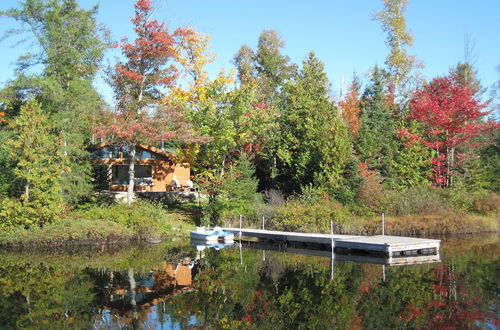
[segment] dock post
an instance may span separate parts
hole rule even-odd
[[[265,218],[266,217],[262,216],[262,228],[264,231],[265,227]]]
[[[334,244],[333,221],[331,221],[331,280],[333,280],[334,276]]]
[[[242,216],[240,213],[239,222],[239,230],[240,228],[239,235],[240,239],[241,239],[242,233]]]
[[[241,241],[242,235],[242,215],[240,213],[240,223],[239,240],[239,244],[240,260],[240,265],[244,264],[243,263],[242,254],[242,245]]]
[[[385,215],[386,214],[382,213],[382,235],[385,235]]]

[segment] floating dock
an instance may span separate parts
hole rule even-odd
[[[439,255],[440,240],[382,235],[370,236],[340,235],[305,233],[277,231],[273,231],[257,229],[224,228],[224,231],[232,232],[237,236],[241,233],[242,237],[258,238],[260,240],[283,242],[287,243],[290,242],[303,247],[319,247],[325,249],[332,246],[332,241],[335,253],[342,254],[366,254],[374,256],[387,257],[404,257],[426,255]]]

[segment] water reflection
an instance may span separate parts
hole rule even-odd
[[[449,328],[499,327],[498,300],[500,289],[498,282],[500,270],[498,236],[486,236],[465,236],[442,240],[442,262],[386,267],[387,261],[381,262],[364,259],[363,263],[354,262],[347,255],[341,263],[342,255],[328,256],[288,249],[285,254],[283,248],[258,250],[258,246],[243,245],[211,247],[190,246],[181,241],[152,246],[135,247],[118,251],[93,251],[74,253],[0,253],[0,323],[2,328],[71,328],[122,329],[219,328],[281,329],[292,328],[340,329],[349,328]]]

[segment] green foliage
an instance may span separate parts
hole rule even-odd
[[[97,7],[87,10],[79,8],[77,0],[56,0],[52,1],[31,0],[20,3],[19,8],[13,8],[1,13],[0,15],[16,19],[24,29],[8,31],[4,37],[27,37],[21,41],[35,38],[39,51],[26,54],[19,58],[17,76],[0,92],[15,114],[26,99],[37,98],[42,104],[43,112],[48,115],[60,137],[64,146],[64,152],[70,161],[65,165],[64,174],[59,178],[64,201],[74,205],[90,193],[92,187],[89,157],[85,143],[90,137],[90,129],[99,116],[99,112],[103,106],[103,101],[92,85],[93,79],[98,70],[106,47],[107,31],[97,24],[95,18],[97,14]]]
[[[276,214],[270,222],[270,225],[277,230],[305,232],[330,232],[331,221],[333,221],[335,232],[343,231],[348,223],[352,218],[346,208],[341,204],[335,201],[329,199],[329,195],[320,189],[307,186],[300,195],[293,196],[284,204],[277,208]]]
[[[465,168],[463,173],[457,175],[457,180],[462,181],[471,191],[488,190],[496,192],[500,192],[500,176],[497,174],[500,173],[500,130],[496,129],[483,138],[487,144],[487,145],[478,152],[477,158],[465,164]]]
[[[323,65],[312,52],[305,61],[296,81],[286,85],[284,107],[281,119],[281,141],[279,146],[278,155],[281,162],[281,169],[280,178],[283,190],[289,193],[300,191],[301,187],[312,184],[325,186],[328,190],[333,191],[339,188],[346,171],[347,165],[351,159],[351,146],[347,130],[342,121],[335,106],[329,101],[329,83]]]
[[[384,185],[391,189],[402,190],[406,188],[429,183],[431,175],[431,165],[432,153],[429,149],[422,145],[417,143],[410,143],[403,137],[395,141],[394,148],[394,157],[389,162],[388,176],[384,181]],[[406,125],[412,127],[408,130],[413,134],[419,134],[419,129],[416,122]]]
[[[370,169],[378,171],[384,177],[388,177],[390,173],[396,147],[395,143],[396,139],[395,123],[391,117],[391,113],[385,89],[385,82],[383,76],[383,71],[375,67],[371,76],[371,80],[362,97],[362,103],[359,134],[355,144],[356,150],[362,162],[368,163]]]
[[[255,217],[255,208],[262,200],[261,194],[257,192],[258,181],[254,176],[255,172],[255,168],[252,164],[246,157],[242,156],[239,161],[232,165],[219,182],[216,183],[212,196],[205,208],[206,215],[206,219],[216,224],[221,223],[221,219],[235,218],[241,215],[248,217]]]
[[[43,114],[40,106],[36,101],[31,101],[22,107],[20,115],[10,122],[10,127],[13,137],[7,141],[3,147],[11,159],[17,163],[13,173],[21,181],[24,188],[23,194],[17,199],[5,199],[0,209],[0,217],[4,226],[14,224],[27,226],[34,225],[41,225],[58,219],[63,210],[63,204],[60,185],[61,177],[66,169],[67,159],[61,151],[61,138],[52,133],[53,127],[48,121],[47,115]]]
[[[0,199],[10,196],[15,189],[17,180],[15,174],[14,176],[15,163],[13,162],[5,148],[0,148]],[[4,129],[0,128],[0,145],[5,145],[6,141],[10,138],[10,134]]]
[[[157,239],[169,234],[173,234],[184,235],[191,230],[193,226],[178,220],[160,205],[156,205],[145,201],[138,200],[131,206],[121,204],[115,204],[108,207],[99,206],[73,212],[69,217],[73,219],[84,219],[97,222],[110,221],[118,224],[133,231],[136,237],[141,240],[146,239]]]
[[[442,194],[441,190],[429,185],[417,185],[401,191],[393,190],[386,190],[379,211],[384,212],[387,214],[396,216],[415,215],[435,215],[444,214],[452,209],[452,205],[446,199]]]
[[[134,230],[125,227],[113,221],[99,219],[98,221],[84,218],[78,219],[67,219],[61,220],[55,223],[48,224],[42,228],[40,227],[34,227],[27,229],[20,227],[16,227],[0,237],[0,245],[43,248],[42,247],[66,246],[74,244],[95,244],[96,242],[103,243],[126,242],[134,238]]]

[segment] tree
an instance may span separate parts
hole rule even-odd
[[[257,193],[258,181],[255,177],[255,168],[248,158],[243,154],[238,160],[229,167],[228,171],[224,173],[223,177],[213,185],[213,192],[210,196],[211,200],[207,208],[210,218],[212,223],[217,223],[220,217],[230,217],[235,218],[239,215],[250,216],[254,215],[256,204],[262,199],[261,195]]]
[[[295,73],[296,69],[295,65],[291,64],[289,57],[281,54],[281,49],[285,46],[285,42],[283,40],[275,30],[264,30],[259,37],[257,51],[255,55],[255,64],[256,70],[259,80],[259,84],[265,101],[274,106],[278,100],[278,95],[279,91],[285,82]]]
[[[238,76],[239,81],[242,86],[250,83],[255,81],[255,68],[254,64],[255,58],[255,54],[251,48],[247,45],[243,45],[239,50],[235,56],[233,60],[237,70]]]
[[[255,52],[247,46],[242,46],[236,55],[234,61],[237,67],[241,85],[252,84],[256,86],[258,93],[258,102],[262,105],[259,107],[277,118],[282,111],[283,91],[285,84],[296,77],[297,69],[295,64],[291,62],[289,57],[281,53],[285,45],[284,41],[275,30],[263,30],[259,37],[257,49]],[[269,130],[268,132],[266,144],[262,146],[261,158],[255,159],[257,174],[261,183],[261,187],[268,187],[275,188],[277,172],[277,154],[279,147],[280,139],[278,130]]]
[[[10,157],[16,164],[14,175],[22,182],[23,192],[19,199],[5,199],[1,206],[0,217],[12,224],[18,224],[26,226],[35,225],[41,225],[58,219],[62,212],[63,206],[61,191],[61,177],[67,169],[67,159],[62,152],[62,139],[58,136],[53,134],[53,125],[48,120],[48,116],[44,114],[39,104],[35,101],[30,101],[21,108],[21,113],[9,125],[13,134],[12,138],[5,142],[4,148]]]
[[[390,88],[391,93],[394,93],[396,97],[402,97],[411,79],[410,74],[417,63],[415,56],[409,55],[406,48],[413,46],[413,36],[407,31],[406,24],[406,20],[404,13],[407,8],[408,0],[383,0],[384,6],[383,10],[375,14],[374,18],[382,23],[382,28],[387,34],[386,43],[389,48],[389,54],[386,59],[386,64],[388,68],[389,79],[388,83]]]
[[[29,99],[34,98],[38,99],[64,141],[63,146],[64,152],[71,160],[66,172],[61,179],[65,200],[72,203],[88,195],[91,188],[90,182],[91,178],[89,156],[84,142],[90,139],[90,129],[97,120],[98,114],[103,105],[103,101],[94,89],[92,84],[107,45],[107,32],[96,23],[97,5],[89,10],[79,9],[77,0],[26,0],[21,2],[20,8],[13,8],[0,13],[1,16],[13,18],[21,24],[21,30],[8,30],[4,37],[25,36],[34,39],[39,47],[31,47],[29,52],[21,56],[17,63],[16,78],[8,83],[1,93],[11,109],[11,115],[16,115],[23,104]],[[39,48],[38,52],[30,51]]]
[[[371,81],[363,93],[360,120],[360,127],[358,136],[355,142],[356,150],[362,163],[368,163],[369,169],[378,171],[384,177],[388,177],[390,170],[390,165],[394,155],[396,135],[395,124],[391,117],[391,105],[385,87],[385,82],[383,76],[383,71],[375,66],[371,75]]]
[[[475,147],[472,143],[473,138],[484,132],[500,127],[499,123],[490,120],[485,122],[480,120],[486,116],[487,112],[481,111],[487,106],[479,101],[474,92],[464,84],[449,77],[434,78],[428,85],[416,91],[410,103],[410,119],[422,123],[424,127],[424,133],[422,137],[412,134],[406,129],[401,130],[401,134],[434,150],[435,156],[432,161],[433,167],[433,173],[432,178],[435,185],[442,187],[453,187],[453,178],[459,165],[456,159],[460,160],[460,155],[456,149],[460,147],[467,146]]]
[[[140,142],[168,141],[182,143],[196,142],[202,140],[190,128],[178,106],[170,104],[159,104],[162,97],[162,88],[173,86],[178,76],[178,70],[174,63],[179,57],[178,47],[185,41],[184,37],[193,33],[190,29],[178,28],[171,34],[162,22],[150,19],[153,9],[152,0],[139,0],[134,4],[135,14],[132,20],[137,37],[132,44],[126,41],[119,45],[126,61],[117,63],[111,75],[111,83],[115,91],[117,102],[117,111],[108,115],[107,124],[96,127],[96,133],[100,136],[105,137],[110,143],[127,147],[129,151],[129,178],[127,194],[127,201],[130,206],[133,199],[136,156],[136,145]]]
[[[359,78],[355,75],[354,75],[348,91],[344,100],[339,101],[339,106],[341,110],[341,115],[352,136],[355,138],[358,134],[360,123],[361,102],[360,97],[360,87],[361,89]]]
[[[339,186],[352,152],[346,128],[343,124],[337,109],[329,99],[329,83],[322,63],[316,57],[312,51],[303,63],[303,66],[296,81],[286,86],[283,112],[281,118],[281,139],[278,154],[280,161],[281,179],[289,193],[299,191],[308,184],[323,185],[331,191],[335,191]]]

